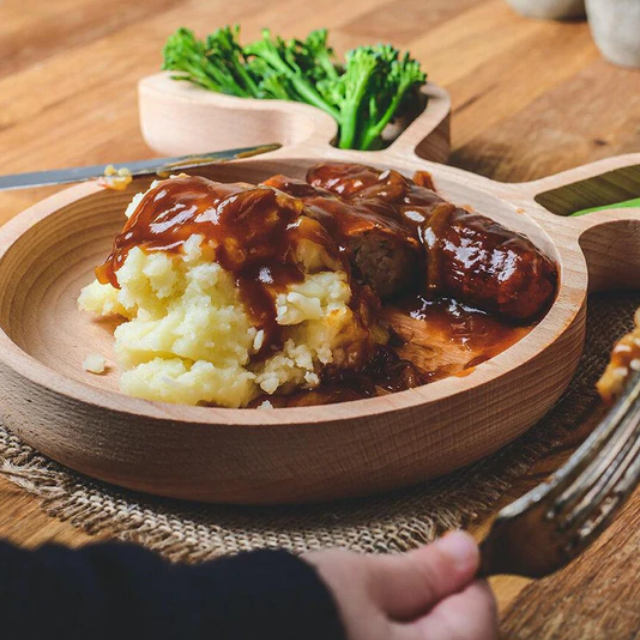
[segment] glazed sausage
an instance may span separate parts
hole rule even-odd
[[[381,171],[364,165],[333,163],[326,163],[309,169],[307,180],[310,185],[331,191],[348,202],[365,206],[385,206],[393,208],[397,216],[414,229],[425,251],[426,267],[424,293],[429,298],[449,296],[478,307],[520,321],[531,320],[547,309],[556,293],[557,269],[553,262],[539,251],[528,238],[512,231],[484,216],[470,212],[447,202],[435,192],[429,175],[418,172],[413,181],[392,170]]]
[[[382,299],[417,286],[421,248],[415,229],[391,206],[383,202],[347,202],[330,191],[315,187],[303,181],[280,175],[271,178],[264,183],[304,202],[308,215],[320,222],[349,255],[354,275],[365,284],[369,284]]]

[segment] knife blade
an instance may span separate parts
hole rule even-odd
[[[167,173],[258,155],[281,148],[280,144],[274,143],[250,147],[174,157],[153,159],[111,164],[116,172],[121,169],[127,169],[133,177],[161,173]],[[95,165],[91,166],[42,171],[0,176],[0,191],[4,190],[73,183],[104,177],[107,165]]]

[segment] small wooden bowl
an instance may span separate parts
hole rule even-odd
[[[214,93],[184,82],[172,80],[168,71],[142,78],[138,87],[141,131],[148,145],[161,155],[172,156],[207,152],[218,149],[245,147],[276,142],[288,147],[299,144],[312,137],[320,143],[329,144],[336,138],[338,128],[334,119],[319,109],[306,104],[285,101],[246,99]],[[428,99],[426,109],[403,131],[402,138],[411,142],[419,157],[437,162],[446,162],[450,153],[449,126],[451,105],[448,93],[433,83],[428,83],[421,92]]]
[[[135,490],[194,500],[249,504],[308,502],[378,492],[426,480],[486,456],[524,432],[553,406],[575,371],[583,347],[587,290],[637,286],[640,275],[640,211],[622,209],[571,219],[553,214],[618,201],[640,193],[640,155],[615,158],[529,184],[500,184],[460,170],[426,161],[414,153],[418,138],[408,130],[393,146],[381,152],[342,152],[330,147],[321,127],[296,144],[270,154],[194,171],[224,181],[245,180],[253,183],[278,172],[301,178],[308,166],[326,158],[364,163],[396,169],[410,176],[417,168],[430,171],[440,192],[455,203],[470,206],[525,234],[560,265],[558,297],[545,318],[521,341],[464,377],[454,377],[400,393],[336,405],[263,411],[176,406],[128,397],[118,392],[116,370],[97,377],[84,371],[81,362],[88,353],[97,352],[112,358],[112,327],[77,311],[76,300],[81,287],[93,278],[93,267],[103,259],[123,222],[123,210],[134,193],[147,187],[149,180],[138,180],[125,192],[106,191],[91,183],[67,189],[24,212],[0,229],[0,385],[2,419],[15,433],[48,456],[85,474]]]

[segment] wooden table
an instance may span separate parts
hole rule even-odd
[[[327,0],[320,4],[308,0],[234,0],[148,0],[144,2],[88,0],[6,0],[0,4],[0,169],[2,173],[136,159],[150,156],[137,127],[136,79],[160,68],[162,42],[178,25],[191,25],[202,31],[226,23],[242,23],[246,38],[256,37],[261,26],[272,25],[284,35],[300,35],[320,26],[329,27],[338,52],[361,43],[390,39],[422,60],[432,79],[450,91],[453,101],[453,164],[504,181],[525,181],[611,155],[640,150],[640,73],[613,67],[601,60],[584,22],[552,23],[520,19],[500,0]],[[640,570],[640,495],[636,496],[596,546],[564,572],[538,583],[512,577],[492,580],[500,605],[505,638],[635,638],[640,632],[640,613],[635,592]],[[0,478],[0,536],[28,546],[51,540],[74,545],[87,542],[90,537],[41,513],[37,500]],[[522,494],[560,464],[577,443],[572,443],[547,458],[513,488],[502,504]],[[51,192],[52,188],[0,194],[0,224]],[[479,537],[486,530],[490,517],[473,527]]]

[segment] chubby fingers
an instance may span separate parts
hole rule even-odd
[[[411,623],[392,623],[391,639],[396,640],[497,640],[499,636],[496,601],[486,581],[477,580],[458,593],[444,599],[423,617]]]
[[[463,589],[473,580],[479,565],[479,549],[473,537],[461,531],[454,531],[433,543],[415,551],[397,556],[384,556],[372,558],[370,588],[373,599],[389,618],[398,621],[411,621],[428,611],[444,598]]]

